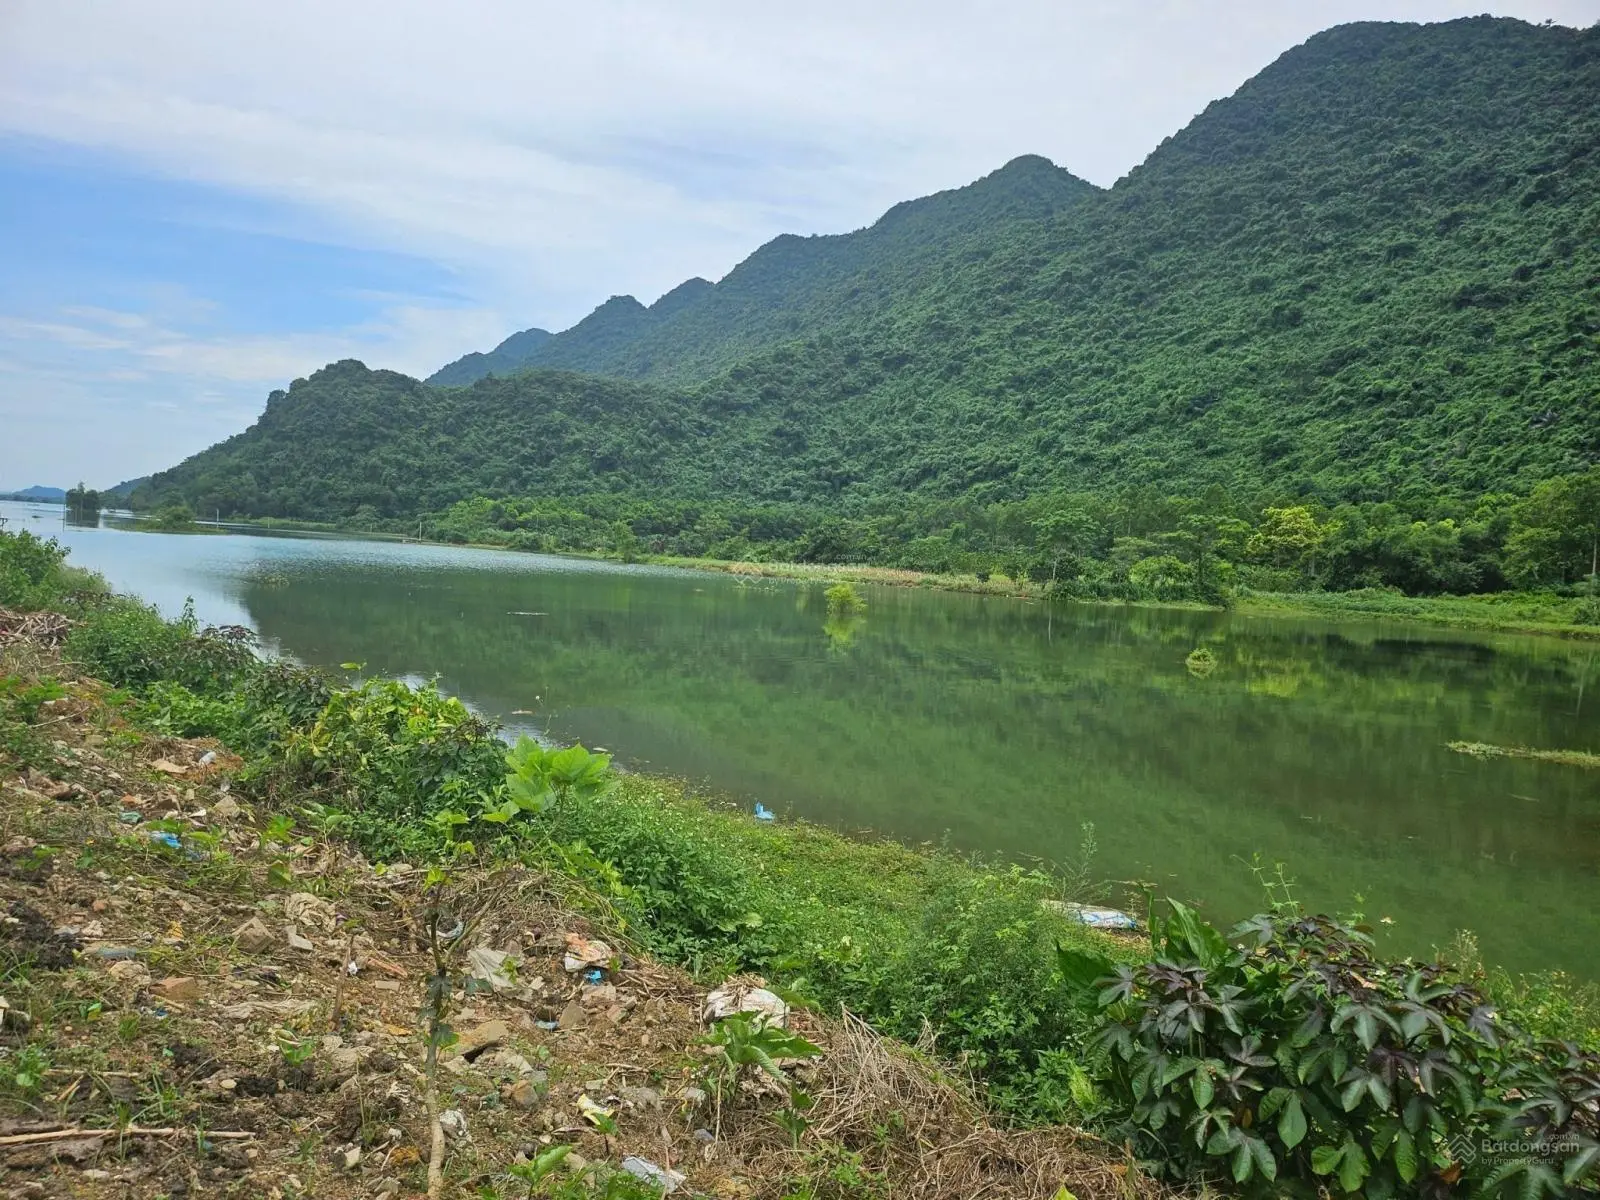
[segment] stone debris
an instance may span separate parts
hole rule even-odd
[[[295,925],[325,932],[333,932],[336,922],[336,915],[333,905],[327,901],[310,893],[300,892],[291,894],[283,903],[284,918]]]
[[[204,987],[198,979],[192,977],[181,976],[166,978],[156,983],[152,990],[171,1002],[188,1005],[199,1003],[204,997]]]
[[[686,1176],[677,1171],[662,1167],[651,1161],[635,1156],[628,1156],[621,1161],[621,1170],[645,1182],[653,1184],[660,1188],[663,1195],[673,1194],[685,1183]]]
[[[277,939],[260,916],[252,916],[232,932],[232,937],[239,948],[247,953],[258,954],[269,952],[277,943]]]
[[[495,1019],[480,1024],[459,1034],[458,1039],[447,1051],[450,1056],[469,1059],[492,1047],[497,1046],[509,1040],[510,1036],[509,1028],[504,1020]]]

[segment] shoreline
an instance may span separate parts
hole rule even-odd
[[[1063,598],[1063,604],[1237,614],[1247,617],[1374,620],[1480,632],[1541,636],[1580,641],[1600,641],[1600,625],[1570,623],[1529,614],[1528,609],[1560,602],[1556,597],[1514,592],[1420,597],[1376,591],[1283,593],[1244,591],[1228,607],[1181,601]],[[598,551],[555,550],[539,552],[555,557],[663,567],[745,577],[821,583],[843,582],[1011,598],[1030,602],[1048,600],[1044,585],[996,574],[984,580],[973,574],[942,574],[866,564],[833,564],[728,560],[648,554],[627,558]],[[530,553],[492,542],[458,542],[419,538],[388,530],[355,530],[324,522],[253,518],[220,523],[196,522],[206,531],[249,530],[343,536],[407,545],[424,545],[515,553]]]

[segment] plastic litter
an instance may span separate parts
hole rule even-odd
[[[143,821],[143,814],[130,810],[119,812],[118,817],[119,823],[131,826],[136,825]]]
[[[645,1182],[654,1184],[661,1189],[663,1195],[670,1195],[684,1183],[686,1178],[683,1174],[636,1156],[630,1156],[623,1159],[621,1166],[622,1171]]]
[[[171,849],[178,850],[182,848],[182,843],[178,836],[172,833],[164,831],[149,831],[148,835],[151,840],[159,842]]]
[[[217,755],[214,750],[208,750],[202,755],[198,761],[198,765],[202,766],[208,766],[216,761]]]
[[[779,996],[764,988],[729,982],[720,986],[708,995],[704,1009],[704,1019],[708,1022],[718,1021],[742,1012],[762,1014],[770,1025],[785,1026],[787,1021],[787,1005]]]
[[[514,991],[516,985],[506,964],[511,957],[508,952],[494,950],[481,946],[470,949],[467,954],[468,974],[471,980],[495,993]]]
[[[468,1132],[466,1117],[460,1109],[448,1109],[439,1113],[438,1122],[441,1128],[447,1136],[453,1139],[458,1139],[466,1137]]]
[[[576,933],[566,934],[566,949],[563,959],[564,969],[570,973],[586,972],[594,968],[607,966],[615,956],[615,952],[606,943],[597,940],[591,941]]]
[[[758,801],[755,806],[754,816],[756,820],[767,821],[776,821],[776,815],[773,811],[766,809],[764,805]]]
[[[605,974],[603,970],[595,969],[587,973],[585,978],[588,983],[594,984],[598,984],[603,981]]]
[[[1043,905],[1081,924],[1099,929],[1138,930],[1140,926],[1136,918],[1120,910],[1084,905],[1080,903],[1046,900]]]

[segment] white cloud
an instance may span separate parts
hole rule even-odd
[[[515,0],[348,0],[150,1],[136,5],[70,0],[9,0],[0,31],[0,128],[115,149],[161,172],[291,200],[338,222],[351,239],[443,259],[474,275],[487,303],[522,306],[528,319],[563,325],[615,290],[652,296],[691,274],[719,275],[768,235],[853,228],[901,198],[968,181],[1021,152],[1040,152],[1100,184],[1110,184],[1203,106],[1318,29],[1348,19],[1438,19],[1477,11],[1472,0],[1349,0],[1299,5],[1183,0],[963,3],[946,0],[826,0],[783,8],[718,0],[602,0],[581,5]],[[1508,0],[1497,11],[1584,24],[1600,16],[1595,0]]]
[[[421,375],[433,369],[455,345],[484,343],[496,337],[501,318],[489,311],[395,305],[367,322],[341,330],[285,334],[202,334],[164,323],[162,316],[80,307],[46,321],[0,314],[0,423],[9,435],[0,441],[0,491],[53,477],[58,469],[101,485],[166,467],[247,426],[259,413],[267,392],[334,360],[352,357]]]

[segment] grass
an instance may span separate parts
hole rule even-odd
[[[1375,617],[1466,629],[1516,633],[1544,634],[1583,639],[1600,639],[1600,625],[1582,621],[1584,600],[1541,593],[1500,593],[1466,596],[1412,597],[1381,589],[1340,593],[1244,593],[1236,600],[1235,611],[1252,616]]]

